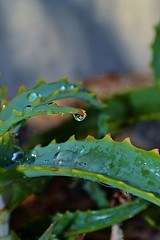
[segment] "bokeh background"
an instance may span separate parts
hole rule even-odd
[[[8,85],[10,97],[14,96],[20,84],[24,84],[28,87],[34,86],[40,77],[45,77],[47,81],[56,81],[66,74],[71,82],[77,82],[94,75],[113,73],[122,74],[134,72],[145,72],[149,71],[150,56],[151,54],[149,47],[154,36],[154,27],[158,22],[160,18],[160,0],[141,0],[137,1],[133,0],[51,0],[0,0],[0,61],[1,85]]]

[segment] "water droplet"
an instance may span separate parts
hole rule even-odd
[[[48,160],[43,161],[46,163],[47,163],[50,161]]]
[[[48,109],[47,111],[47,115],[52,115],[53,113],[52,109]]]
[[[33,150],[31,154],[31,158],[32,157],[36,158],[37,156],[37,151]]]
[[[33,93],[29,93],[28,98],[29,101],[34,101],[39,97],[41,97],[35,92],[31,92]]]
[[[82,154],[86,151],[83,149],[82,149],[80,150],[80,154]]]
[[[62,151],[61,151],[55,154],[54,158],[53,159],[55,164],[62,165],[62,166],[66,166],[71,163],[71,162],[76,155],[76,153],[72,151],[68,150],[64,150]]]
[[[2,110],[4,110],[6,106],[4,103],[2,106]]]
[[[33,109],[31,105],[27,105],[24,110],[27,111],[32,111]]]
[[[46,105],[51,106],[57,106],[57,103],[56,103],[52,101],[53,102],[50,102]]]
[[[60,88],[60,92],[61,90],[62,92],[66,90],[66,88],[63,84]]]
[[[21,157],[24,157],[24,153],[22,151],[18,151],[18,152],[13,153],[11,160],[14,161],[18,161],[23,158]]]
[[[78,114],[73,114],[74,117],[76,121],[83,121],[86,117],[86,115]]]
[[[70,85],[69,90],[71,90],[75,88],[75,86],[74,85]]]

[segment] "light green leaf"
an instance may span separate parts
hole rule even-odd
[[[77,211],[73,213],[69,212],[67,212],[64,214],[58,213],[53,219],[54,221],[59,218],[61,218],[59,222],[55,228],[53,232],[58,235],[66,237],[65,240],[68,236],[77,235],[83,233],[87,233],[99,230],[113,225],[114,224],[120,223],[130,218],[131,218],[143,210],[147,208],[148,204],[147,202],[141,199],[136,199],[136,200],[117,207],[106,209],[99,210],[95,211],[89,210],[84,212],[82,211]]]
[[[84,89],[81,85],[77,84],[78,85],[72,85],[65,80],[58,81],[60,82],[49,83],[41,82],[31,90],[20,89],[20,93],[1,111],[0,116],[0,135],[2,135],[8,130],[12,127],[12,132],[14,128],[17,132],[18,128],[15,128],[17,124],[19,124],[29,118],[34,116],[46,114],[50,115],[53,114],[67,114],[69,113],[74,115],[76,120],[81,121],[86,117],[85,112],[81,109],[72,108],[70,107],[58,106],[53,102],[58,99],[69,98],[78,98],[84,100],[88,102],[93,106],[98,109],[104,109],[104,104],[95,99],[95,94]]]
[[[152,202],[160,206],[160,187],[159,183],[160,171],[160,157],[158,151],[154,150],[150,151],[146,151],[135,147],[127,139],[122,142],[114,142],[108,135],[103,139],[99,140],[89,137],[85,140],[77,141],[73,138],[64,143],[56,144],[53,142],[45,147],[38,147],[34,149],[35,157],[35,161],[32,163],[26,163],[21,166],[17,166],[17,171],[28,177],[49,176],[65,176],[78,177],[104,183],[123,190]]]

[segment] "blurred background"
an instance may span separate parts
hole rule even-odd
[[[160,18],[160,1],[138,0],[140,1],[130,0],[51,0],[33,0],[0,0],[0,61],[1,85],[8,85],[10,98],[15,95],[20,84],[24,84],[28,87],[34,86],[40,77],[45,77],[47,81],[55,81],[66,75],[73,82],[81,81],[91,76],[110,73],[121,74],[136,72],[149,72],[150,55],[151,53],[149,48],[154,36],[154,27],[158,22]]]

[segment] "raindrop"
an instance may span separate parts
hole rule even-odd
[[[81,149],[80,152],[80,154],[83,154],[85,151],[85,149]]]
[[[27,105],[24,110],[27,111],[32,111],[33,109],[31,105]]]
[[[74,85],[70,85],[69,90],[71,90],[75,88],[75,86]]]
[[[4,103],[2,106],[2,110],[4,110],[6,106]]]
[[[75,152],[68,150],[65,150],[61,151],[55,154],[55,155],[53,159],[55,164],[61,165],[64,166],[64,165],[66,166],[71,163],[71,162],[75,156],[76,154]]]
[[[52,115],[53,113],[52,109],[48,109],[46,113],[48,114],[46,115]]]
[[[41,97],[35,92],[31,92],[33,93],[29,93],[28,98],[29,101],[34,101],[39,97]]]
[[[37,156],[37,151],[33,150],[31,154],[31,158],[32,157],[36,158]]]
[[[51,106],[57,106],[57,103],[56,103],[52,101],[53,102],[50,102],[46,105]]]
[[[18,151],[18,152],[13,153],[11,160],[13,161],[17,161],[21,159],[23,156],[24,158],[24,153],[22,151]]]
[[[74,117],[76,121],[83,121],[86,117],[86,115],[78,114],[73,114]]]
[[[60,88],[60,92],[61,90],[62,92],[66,90],[66,88],[63,84]]]

